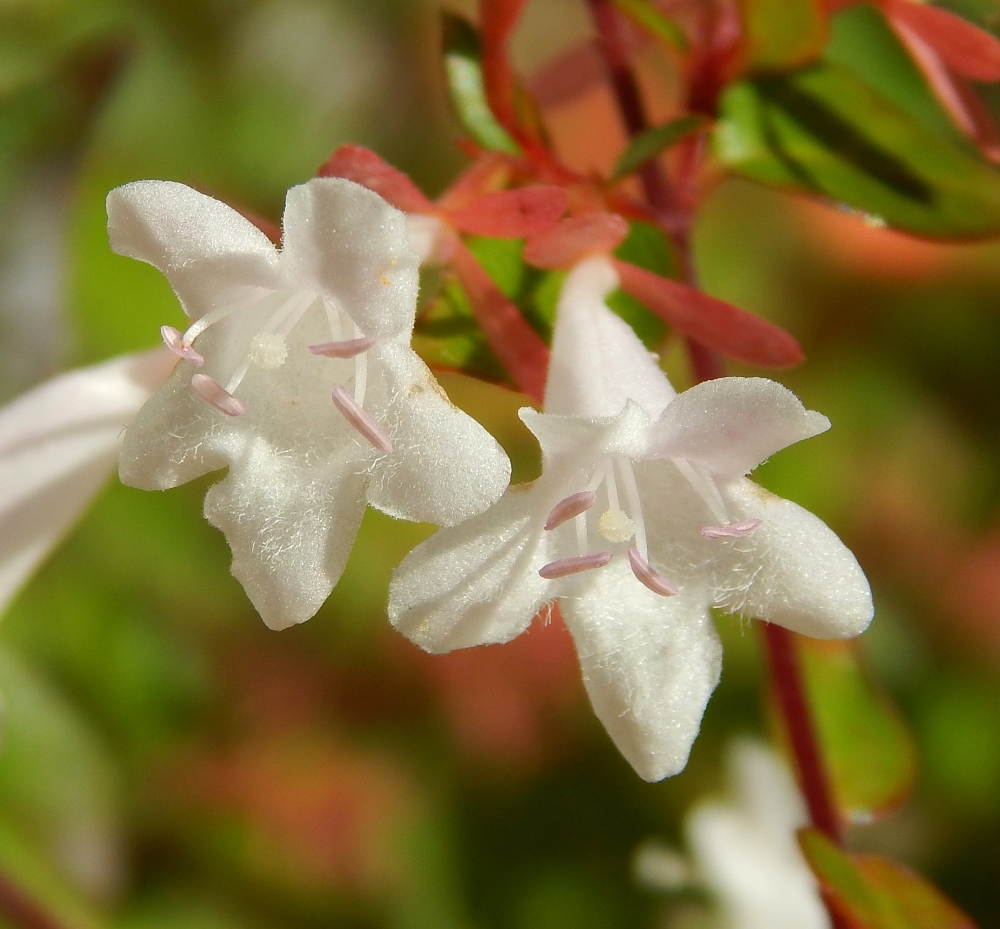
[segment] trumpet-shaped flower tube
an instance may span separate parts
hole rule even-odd
[[[593,707],[620,750],[643,778],[654,781],[683,769],[707,702],[721,674],[721,646],[709,612],[713,607],[778,623],[809,636],[836,638],[860,634],[873,616],[870,589],[855,559],[826,524],[798,506],[769,494],[744,476],[772,453],[830,427],[825,417],[807,410],[785,387],[761,378],[727,378],[701,384],[678,396],[631,329],[608,309],[603,299],[618,283],[614,268],[606,258],[590,258],[569,273],[560,294],[544,413],[526,408],[519,415],[541,444],[543,469],[538,481],[512,487],[493,508],[455,528],[440,531],[414,550],[400,565],[391,584],[389,613],[392,623],[414,642],[431,652],[506,641],[523,632],[544,605],[556,599],[576,645]]]
[[[452,405],[410,345],[418,283],[418,259],[408,244],[404,216],[371,191],[344,179],[322,178],[288,191],[280,250],[232,208],[175,182],[141,181],[113,190],[108,198],[109,234],[114,251],[152,264],[167,276],[192,322],[184,333],[168,326],[161,331],[167,347],[183,360],[171,378],[140,412],[126,434],[119,470],[124,483],[146,489],[166,489],[226,466],[229,474],[207,492],[205,516],[225,533],[234,555],[233,570],[268,626],[278,629],[306,620],[317,611],[341,575],[367,502],[393,517],[452,525],[482,511],[499,497],[509,480],[509,461],[490,434]]]

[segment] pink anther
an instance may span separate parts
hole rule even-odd
[[[308,350],[314,354],[326,357],[345,359],[352,358],[370,349],[375,343],[375,338],[370,336],[353,339],[321,343],[308,346]]]
[[[709,539],[740,537],[746,536],[756,530],[764,522],[760,519],[747,519],[724,526],[706,526],[699,531],[704,538]]]
[[[538,572],[541,577],[552,580],[606,566],[611,561],[613,556],[611,552],[600,552],[594,554],[564,558],[544,565]]]
[[[653,592],[662,596],[673,596],[679,592],[679,588],[665,578],[652,568],[648,561],[641,555],[636,547],[632,546],[628,550],[628,556],[631,568],[636,578],[646,587]]]
[[[560,501],[550,510],[544,525],[544,530],[551,530],[586,511],[592,507],[596,500],[596,493],[592,491],[582,491],[566,497]]]
[[[387,454],[393,453],[393,445],[389,436],[380,426],[355,400],[342,386],[338,386],[332,393],[332,399],[334,404],[352,427],[368,441],[371,445]]]
[[[197,372],[192,377],[190,385],[192,390],[203,399],[224,414],[234,417],[241,415],[246,412],[246,406],[209,376]]]
[[[161,327],[160,331],[164,344],[175,354],[196,366],[200,366],[204,364],[203,356],[184,342],[182,334],[176,328],[166,325]]]

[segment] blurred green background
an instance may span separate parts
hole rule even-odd
[[[329,926],[374,929],[602,929],[670,926],[679,899],[642,888],[632,875],[634,849],[652,837],[681,848],[685,809],[722,784],[721,758],[732,734],[767,731],[757,630],[720,616],[726,666],[686,772],[658,785],[644,785],[618,755],[587,707],[570,641],[557,621],[510,644],[432,659],[389,630],[383,613],[389,572],[428,530],[368,513],[344,579],[315,620],[280,634],[267,631],[230,575],[224,539],[199,517],[204,481],[160,495],[111,485],[11,609],[0,629],[0,687],[6,712],[0,755],[0,872],[25,887],[67,929],[258,929]],[[780,323],[801,339],[809,360],[780,378],[835,423],[831,432],[781,454],[757,473],[761,483],[817,512],[854,548],[875,586],[878,614],[862,645],[871,671],[900,706],[917,739],[920,769],[915,795],[901,810],[850,835],[854,846],[892,855],[925,872],[985,927],[1000,926],[1000,336],[1000,244],[934,245],[905,238],[825,207],[731,180],[713,191],[697,231],[697,259],[706,289]],[[108,252],[103,203],[110,187],[137,178],[174,178],[275,220],[287,187],[309,177],[338,143],[367,144],[436,194],[463,164],[439,75],[437,9],[427,0],[5,0],[0,10],[0,395],[5,401],[53,372],[153,345],[159,325],[182,320],[170,289],[154,270]],[[520,397],[450,375],[443,382],[508,447],[521,480],[537,471],[536,450],[515,416]],[[579,35],[586,19],[572,0],[534,0],[516,54],[528,65]],[[666,363],[684,378],[676,345]]]

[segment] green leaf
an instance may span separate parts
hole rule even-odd
[[[649,0],[614,0],[615,6],[639,26],[655,37],[665,42],[680,51],[686,51],[688,47],[687,38],[678,25],[654,6]]]
[[[912,736],[898,711],[870,680],[861,664],[856,645],[848,641],[823,641],[799,636],[797,640],[803,664],[806,685],[824,755],[827,760],[838,806],[853,823],[869,822],[894,810],[904,802],[912,791],[916,775],[916,751]]]
[[[815,829],[802,829],[798,835],[800,846],[828,901],[851,929],[975,929],[974,924],[933,886],[909,870],[893,862],[873,856],[848,854]]]
[[[632,221],[628,236],[615,251],[615,257],[667,278],[677,277],[678,268],[672,245],[662,230],[652,224],[640,221]],[[667,324],[638,300],[619,289],[611,293],[606,301],[609,307],[629,324],[646,347],[652,351],[659,349],[667,332]]]
[[[1000,234],[1000,174],[984,162],[949,143],[842,66],[824,62],[791,75],[762,77],[732,85],[724,95],[714,137],[717,156],[735,172],[762,183],[818,194],[876,217],[879,222],[925,237],[970,239]]]
[[[634,137],[615,165],[611,180],[616,181],[630,174],[687,136],[704,128],[708,122],[704,117],[697,115],[687,115],[658,126],[650,128]]]
[[[496,119],[487,102],[481,63],[481,46],[479,34],[473,25],[461,16],[445,11],[442,18],[444,68],[452,104],[460,124],[476,143],[489,150],[520,154],[520,147]]]
[[[827,18],[818,0],[740,0],[744,31],[748,46],[748,66],[751,71],[767,71],[786,70],[801,66],[818,56],[826,41],[828,29]]]

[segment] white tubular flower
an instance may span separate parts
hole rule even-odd
[[[286,197],[282,248],[277,250],[255,226],[226,205],[175,182],[139,181],[114,190],[108,196],[109,234],[114,251],[150,263],[165,274],[193,322],[184,334],[164,326],[165,344],[185,362],[141,411],[126,434],[119,472],[124,483],[145,489],[167,489],[227,465],[230,473],[205,496],[205,516],[225,533],[234,556],[232,569],[267,625],[277,630],[306,620],[317,611],[341,575],[367,502],[393,517],[452,525],[482,511],[499,497],[509,480],[509,461],[494,439],[476,422],[453,406],[409,345],[418,288],[418,259],[407,242],[405,217],[376,194],[350,181],[323,177],[291,189]]]
[[[797,845],[795,831],[808,823],[804,806],[788,769],[767,747],[749,740],[735,744],[729,760],[736,802],[705,802],[694,809],[686,822],[687,839],[702,878],[718,900],[723,929],[829,929],[830,921],[819,894],[817,884]]]
[[[163,348],[142,355],[122,357],[102,364],[65,374],[35,388],[0,410],[0,612],[5,608],[44,557],[56,545],[111,474],[120,449],[122,429],[168,375],[176,359]]]
[[[533,484],[513,486],[494,508],[454,529],[439,532],[417,548],[400,564],[390,589],[389,619],[410,639],[430,652],[506,641],[521,633],[545,604],[556,599],[575,641],[593,708],[622,753],[644,779],[654,781],[682,770],[721,667],[721,646],[709,613],[712,606],[778,623],[807,635],[831,638],[855,636],[868,626],[873,612],[869,587],[854,557],[824,523],[793,503],[777,498],[744,477],[770,453],[829,428],[827,418],[806,409],[787,389],[765,378],[727,378],[701,384],[678,396],[631,329],[603,303],[618,279],[606,258],[591,258],[577,266],[566,279],[559,301],[544,413],[522,408],[520,416],[542,446],[543,473]]]

